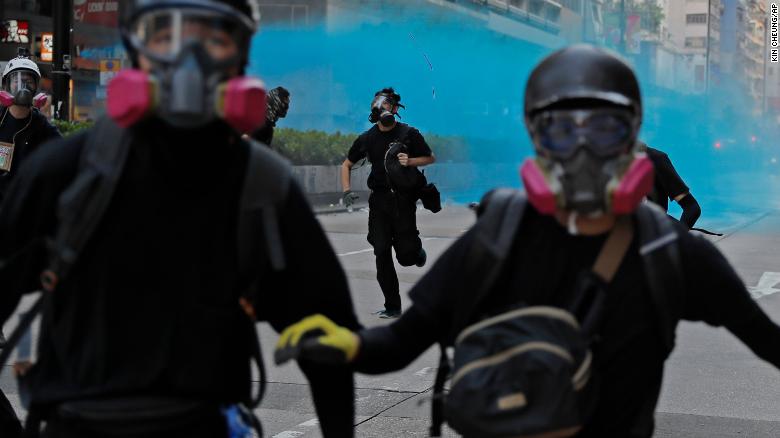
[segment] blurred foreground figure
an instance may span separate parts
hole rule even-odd
[[[359,372],[379,373],[402,369],[434,343],[455,347],[449,394],[433,408],[434,434],[442,419],[466,437],[543,436],[566,437],[650,437],[653,433],[653,419],[662,381],[664,363],[674,346],[675,330],[681,318],[726,327],[759,356],[780,368],[780,330],[752,299],[731,266],[711,243],[693,234],[652,204],[641,202],[652,188],[653,167],[637,141],[642,114],[639,86],[631,69],[610,52],[579,44],[553,53],[539,64],[528,79],[525,96],[526,125],[535,145],[536,157],[526,161],[520,170],[528,198],[516,190],[500,189],[487,195],[479,221],[447,250],[410,293],[415,304],[393,324],[354,332],[337,326],[321,315],[309,317],[285,330],[277,347],[277,362],[300,356],[351,363]],[[436,393],[442,391],[445,373],[436,378]],[[441,367],[447,372],[448,360],[442,360]]]
[[[45,437],[247,437],[260,426],[252,413],[263,393],[253,394],[251,364],[262,367],[254,320],[266,320],[279,330],[308,314],[322,312],[347,327],[358,329],[343,271],[286,163],[260,144],[241,141],[239,133],[252,131],[264,123],[265,91],[260,80],[242,76],[257,18],[256,5],[246,0],[138,0],[129,5],[121,27],[123,39],[136,68],[121,72],[108,87],[108,115],[91,130],[43,148],[25,163],[0,212],[0,258],[5,268],[0,274],[0,325],[11,315],[23,293],[43,287],[43,313],[38,362],[21,376],[21,394],[30,412],[29,430],[35,434],[36,420],[46,422]],[[346,367],[300,361],[300,365],[309,380],[324,437],[352,437],[354,400],[352,371]]]

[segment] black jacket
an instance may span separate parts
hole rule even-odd
[[[17,173],[23,162],[42,144],[51,139],[61,138],[59,131],[37,109],[33,108],[30,115],[30,125],[17,134],[14,152],[13,165],[10,172],[4,172],[0,171],[0,201],[2,201],[10,183]],[[0,108],[0,119],[11,116],[5,114],[10,110],[7,108]]]
[[[616,437],[649,438],[653,432],[653,414],[660,393],[664,363],[669,353],[668,348],[660,342],[662,335],[640,255],[640,243],[636,232],[635,237],[613,280],[606,289],[605,317],[599,331],[600,341],[593,347],[595,376],[602,379],[598,385],[600,396],[593,415],[577,437]],[[580,273],[590,270],[607,236],[572,236],[553,217],[540,214],[528,206],[502,274],[474,313],[484,318],[520,304],[564,306],[571,302]],[[473,293],[471,271],[470,249],[478,233],[474,226],[446,251],[409,293],[415,304],[391,325],[360,331],[361,349],[354,363],[358,371],[372,373],[387,372],[403,368],[434,343],[451,343],[450,331],[462,297]],[[664,310],[674,328],[680,319],[706,322],[714,326],[724,326],[763,359],[780,368],[780,327],[769,318],[749,295],[744,284],[726,260],[710,242],[688,232],[681,224],[675,224],[684,279],[680,296],[669,302],[670,308]]]
[[[258,266],[256,286],[247,292],[239,278],[236,239],[239,200],[249,148],[221,123],[184,136],[153,119],[136,128],[130,154],[112,202],[70,275],[46,301],[39,347],[39,360],[29,379],[31,402],[43,406],[74,398],[155,394],[177,395],[226,403],[244,400],[250,387],[249,359],[250,334],[237,298],[249,292],[259,317],[279,330],[312,313],[322,313],[348,327],[358,328],[344,273],[325,235],[297,185],[293,185],[279,213],[280,236],[287,263],[285,271],[274,271],[267,262]],[[44,147],[25,164],[0,211],[0,260],[9,258],[38,236],[53,236],[57,222],[55,211],[58,197],[74,178],[87,134],[79,134]],[[326,436],[351,436],[353,427],[353,379],[349,369],[300,363],[311,384],[315,405]],[[46,259],[43,251],[32,251],[19,257],[0,274],[0,324],[10,316],[23,293],[34,289]]]

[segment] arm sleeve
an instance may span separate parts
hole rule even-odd
[[[77,172],[78,160],[84,135],[76,135],[67,139],[44,146],[31,155],[23,164],[9,189],[0,209],[0,295],[0,327],[13,312],[23,294],[40,289],[39,275],[46,263],[45,238],[53,235],[56,227],[56,206],[61,191],[68,186]]]
[[[360,135],[353,143],[348,152],[347,157],[350,162],[355,163],[366,157],[366,149],[363,145],[363,139]]]
[[[411,128],[408,137],[408,144],[410,152],[410,157],[427,157],[432,155],[433,153],[431,149],[420,132],[416,128]]]
[[[750,296],[744,284],[732,267],[717,249],[708,241],[698,236],[686,235],[682,247],[683,265],[685,272],[688,293],[683,317],[688,320],[703,321],[715,326],[723,326],[733,333],[759,357],[780,368],[780,351],[777,347],[780,343],[780,327],[770,319]]]
[[[670,200],[674,200],[676,196],[689,192],[689,189],[676,170],[667,154],[661,153],[658,161],[654,163],[657,167],[656,171],[656,175],[660,180],[661,185],[664,187]]]
[[[284,271],[274,272],[269,270],[264,273],[258,286],[261,290],[255,291],[254,306],[260,318],[267,320],[277,332],[309,315],[319,313],[325,315],[339,325],[355,330],[361,328],[354,313],[345,274],[331,246],[297,184],[293,182],[287,203],[280,215],[280,230],[287,266]],[[349,437],[353,435],[354,415],[354,392],[353,371],[347,366],[332,366],[303,361],[299,361],[299,366],[309,381],[313,399],[324,437]]]
[[[59,139],[63,137],[57,128],[47,120],[45,123],[44,133],[43,137],[43,141],[46,141],[54,139]]]
[[[353,364],[358,372],[370,374],[380,374],[400,370],[407,366],[430,346],[436,343],[440,334],[432,318],[426,318],[419,308],[411,306],[394,324],[362,330],[359,334],[361,341],[360,351]]]
[[[683,223],[689,228],[692,228],[701,215],[701,209],[697,201],[691,193],[689,193],[681,199],[678,203],[681,207],[683,211],[679,221]]]

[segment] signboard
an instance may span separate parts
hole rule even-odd
[[[106,87],[110,81],[114,78],[121,69],[121,60],[100,60],[100,86]]]
[[[0,42],[11,43],[29,43],[29,22],[20,20],[6,20],[1,22],[0,33]]]
[[[53,61],[53,33],[41,33],[41,60],[50,62]]]
[[[119,9],[119,0],[73,0],[74,16],[74,23],[84,23],[104,26],[109,27],[115,27],[118,25]]]

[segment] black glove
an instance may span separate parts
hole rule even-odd
[[[359,195],[358,195],[350,190],[348,190],[344,192],[342,196],[343,202],[346,207],[349,207],[353,205],[358,198],[359,200]]]

